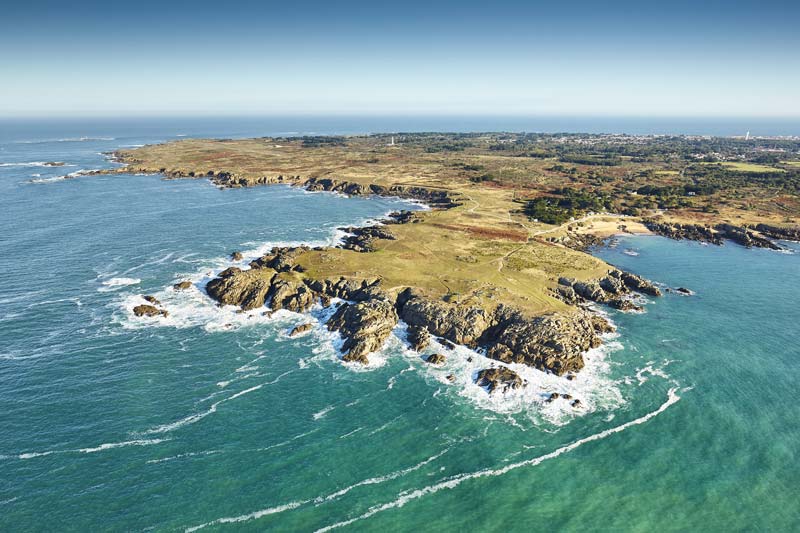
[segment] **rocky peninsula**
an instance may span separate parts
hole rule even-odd
[[[188,140],[116,152],[116,159],[125,164],[114,173],[160,173],[172,179],[204,178],[225,189],[281,183],[351,196],[374,195],[399,197],[424,203],[430,210],[394,212],[377,225],[341,228],[347,234],[336,247],[281,247],[260,257],[244,258],[234,251],[233,260],[251,260],[246,268],[234,265],[218,273],[204,289],[220,305],[234,305],[245,311],[262,308],[306,312],[316,305],[336,306],[325,326],[343,336],[342,359],[368,365],[370,354],[379,350],[401,321],[407,325],[407,340],[414,349],[426,350],[433,335],[445,343],[467,346],[502,364],[518,363],[558,375],[572,376],[583,368],[585,352],[602,344],[602,336],[614,327],[596,311],[598,304],[624,311],[642,311],[637,294],[657,298],[663,293],[654,283],[600,261],[584,251],[586,247],[616,232],[646,232],[718,243],[728,239],[746,246],[779,248],[771,239],[796,238],[800,231],[765,217],[759,225],[721,220],[711,226],[685,221],[685,214],[676,221],[663,216],[576,212],[564,222],[536,219],[530,211],[532,203],[538,212],[550,216],[537,199],[552,194],[553,175],[542,177],[540,162],[494,155],[482,145],[486,138],[477,137],[458,153],[433,151],[428,137],[405,137],[407,145],[387,145],[379,135],[316,143],[305,139],[253,139],[234,141]],[[487,367],[475,379],[490,391],[511,391],[525,384],[509,367]],[[139,307],[135,312],[158,320],[162,310]],[[431,365],[446,361],[441,353],[426,356]],[[192,285],[182,281],[174,290],[185,290]],[[529,179],[521,185],[518,177],[528,171]],[[310,328],[305,326],[292,333],[299,335]],[[490,170],[477,180],[475,173]],[[504,171],[511,179],[497,178]]]

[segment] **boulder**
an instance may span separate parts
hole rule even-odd
[[[476,382],[479,386],[486,387],[491,394],[493,391],[506,392],[509,390],[518,389],[523,386],[523,380],[517,373],[506,367],[496,367],[482,370],[478,372]]]
[[[160,301],[158,299],[151,295],[146,295],[142,297],[144,298],[143,299],[151,304],[156,305],[160,305]]]
[[[133,308],[133,312],[135,316],[140,317],[144,316],[149,317],[153,317],[160,316],[167,317],[168,313],[166,310],[160,309],[152,305],[148,305],[142,304],[143,305],[138,305]]]
[[[290,333],[290,337],[294,337],[300,335],[309,331],[314,327],[314,323],[304,323],[306,324],[299,325],[293,328]]]
[[[432,354],[425,359],[426,362],[430,364],[439,365],[446,363],[446,357],[442,354],[436,353]]]
[[[238,251],[233,251],[230,256],[231,260],[236,261],[240,261],[244,258],[242,253]]]
[[[192,284],[190,281],[185,280],[177,283],[173,285],[173,289],[176,290],[185,290],[191,288]]]
[[[637,305],[629,299],[621,298],[617,298],[609,302],[609,306],[624,312],[638,311],[642,311],[644,309],[642,307]]]

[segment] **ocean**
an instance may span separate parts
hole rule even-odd
[[[471,121],[369,122],[281,118],[252,120],[7,121],[0,123],[0,501],[0,531],[265,531],[455,531],[459,530],[566,531],[795,531],[800,529],[800,455],[799,360],[800,245],[787,243],[788,253],[629,236],[594,251],[605,260],[670,287],[689,287],[693,297],[671,293],[649,302],[643,315],[607,311],[619,331],[587,356],[588,366],[573,382],[527,369],[528,388],[504,397],[492,397],[470,381],[482,358],[461,347],[450,351],[444,368],[429,366],[405,346],[401,328],[367,369],[341,363],[337,338],[319,325],[306,336],[291,339],[287,332],[310,319],[283,311],[271,317],[217,308],[201,289],[211,275],[232,264],[228,254],[239,249],[251,258],[279,243],[334,243],[340,226],[362,223],[396,209],[420,207],[388,198],[351,198],[281,186],[222,191],[204,180],[164,180],[154,175],[113,175],[61,179],[64,174],[113,166],[104,151],[191,136],[231,137],[467,128]],[[145,293],[157,296],[171,313],[165,320],[138,319],[129,312]],[[579,411],[543,401],[549,392],[571,393],[587,407]],[[186,278],[194,283],[189,291],[173,292],[170,285]],[[311,315],[320,324],[328,311],[316,308]]]

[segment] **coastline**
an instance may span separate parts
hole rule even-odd
[[[381,146],[366,138],[350,138],[310,149],[300,141],[243,140],[239,141],[188,140],[114,152],[114,159],[122,167],[94,172],[98,174],[157,173],[169,179],[208,179],[221,189],[281,184],[349,196],[381,196],[417,201],[430,207],[423,213],[399,212],[376,224],[341,228],[342,242],[330,247],[293,246],[272,248],[268,253],[215,273],[203,289],[219,305],[234,305],[245,311],[267,307],[266,314],[283,309],[303,313],[318,304],[328,308],[333,300],[342,300],[325,325],[343,337],[343,360],[368,365],[370,354],[379,351],[399,322],[411,328],[408,340],[417,351],[427,350],[432,336],[446,343],[480,350],[502,370],[482,369],[474,380],[491,391],[507,391],[524,387],[522,380],[505,365],[519,363],[569,378],[584,368],[583,353],[602,344],[601,335],[615,329],[588,304],[599,304],[624,312],[643,312],[636,295],[661,296],[661,290],[653,283],[611,266],[587,253],[588,249],[617,234],[663,234],[677,239],[698,234],[719,242],[727,236],[746,246],[775,247],[770,240],[747,228],[724,223],[708,230],[696,224],[684,233],[668,232],[664,228],[689,228],[690,224],[662,223],[643,216],[592,212],[554,226],[523,216],[515,190],[497,186],[496,182],[455,177],[449,168],[469,165],[419,151]],[[156,320],[168,310],[143,304],[133,311]],[[387,158],[386,175],[360,167]],[[429,159],[441,168],[439,177],[420,179],[420,172],[430,172]],[[432,353],[429,361],[435,365],[444,358]],[[342,167],[343,156],[352,159]],[[778,226],[765,226],[778,233]]]

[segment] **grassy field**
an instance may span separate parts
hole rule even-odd
[[[721,163],[706,163],[713,165],[718,164],[726,168],[740,172],[747,172],[751,173],[762,172],[785,172],[783,169],[761,164],[742,162],[723,162]]]

